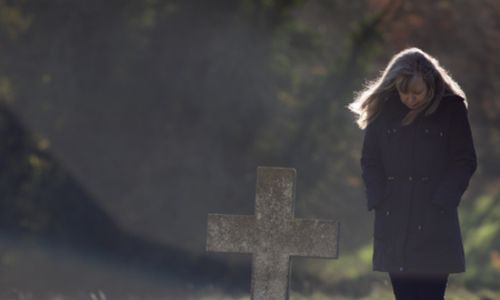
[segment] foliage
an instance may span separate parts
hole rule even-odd
[[[465,238],[464,244],[467,260],[468,258],[468,269],[464,277],[464,280],[468,286],[478,288],[484,285],[493,288],[500,289],[500,284],[497,279],[500,273],[500,194],[497,190],[493,192],[481,195],[475,199],[471,208],[467,213],[462,212],[461,216],[463,225]]]
[[[384,279],[371,271],[371,220],[365,211],[359,168],[360,133],[345,106],[367,78],[373,78],[394,52],[406,46],[419,46],[435,54],[465,88],[470,102],[470,116],[480,160],[479,169],[460,210],[468,270],[454,281],[475,293],[457,287],[451,291],[453,299],[495,298],[500,270],[500,197],[497,189],[500,146],[498,52],[500,48],[498,0],[483,0],[468,4],[461,1],[380,1],[218,0],[206,2],[193,0],[103,1],[58,0],[54,1],[0,0],[0,184],[2,233],[13,232],[44,238],[57,231],[64,241],[79,240],[83,244],[100,244],[115,234],[114,219],[124,229],[170,245],[180,246],[201,256],[206,213],[216,209],[251,212],[255,165],[293,166],[299,171],[297,194],[297,215],[339,219],[347,235],[343,235],[341,259],[329,262],[310,260],[296,262],[294,299],[322,299],[335,294],[341,299],[357,294],[358,299],[380,299],[390,296]],[[69,183],[65,167],[74,171],[77,181]],[[84,237],[91,227],[103,238]]]

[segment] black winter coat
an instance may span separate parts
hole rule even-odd
[[[394,93],[383,106],[380,114],[365,130],[361,159],[362,175],[365,186],[368,211],[375,211],[373,238],[373,271],[425,274],[440,273],[457,273],[465,271],[465,261],[459,220],[457,210],[461,199],[477,166],[477,159],[465,104],[461,97],[454,95],[443,97],[437,110],[429,116],[420,115],[413,123],[404,127],[399,123],[409,110],[401,101],[398,94]]]

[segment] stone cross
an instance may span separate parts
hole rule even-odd
[[[294,206],[296,170],[288,168],[257,167],[257,177],[255,207],[255,215],[230,215],[208,214],[207,243],[207,251],[246,253],[252,254],[251,300],[279,300],[288,299],[290,272],[290,256],[301,256],[327,258],[338,258],[338,243],[339,223],[336,221],[294,218]]]

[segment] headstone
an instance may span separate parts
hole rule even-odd
[[[288,299],[290,275],[290,256],[297,256],[327,258],[338,258],[338,243],[339,225],[338,221],[294,218],[294,207],[296,170],[288,168],[264,167],[257,167],[257,178],[255,208],[255,215],[230,215],[208,214],[207,243],[207,251],[245,253],[252,254],[251,299],[256,300],[279,300]]]

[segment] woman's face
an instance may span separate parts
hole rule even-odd
[[[408,108],[412,109],[416,109],[426,104],[427,100],[427,95],[428,89],[426,85],[421,76],[414,76],[409,80],[408,85],[407,91],[404,92],[398,89],[398,92],[401,100]]]

